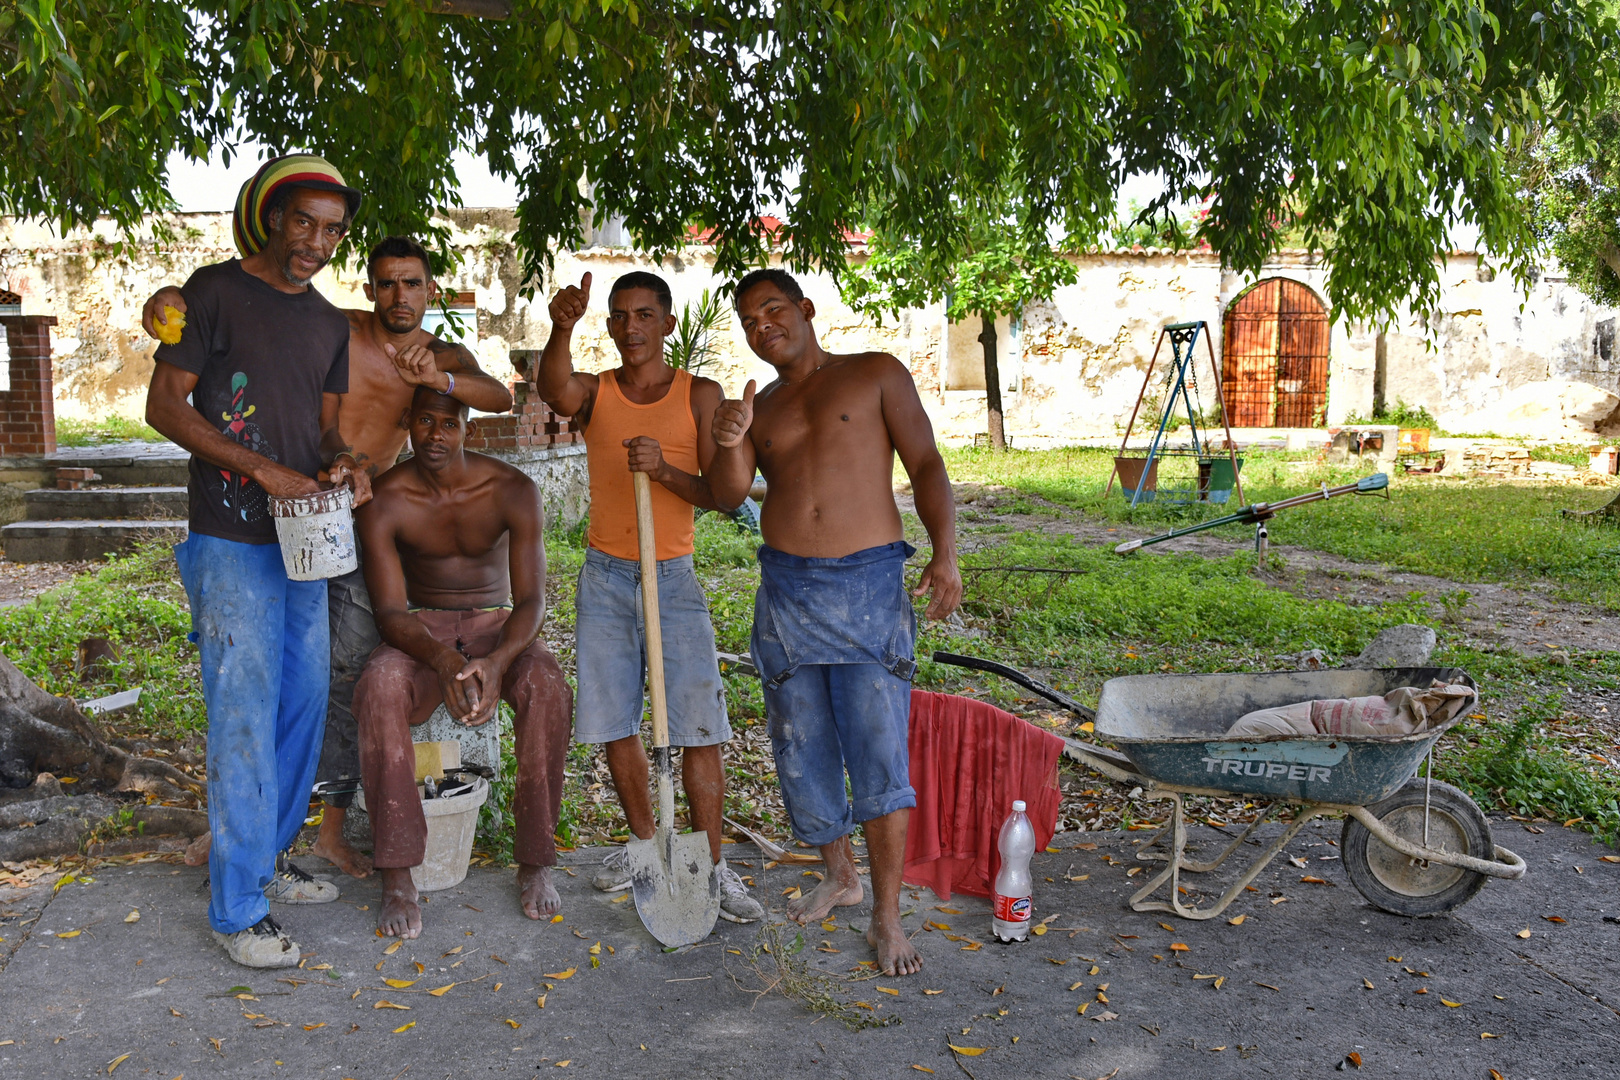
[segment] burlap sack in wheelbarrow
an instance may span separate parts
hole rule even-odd
[[[1400,687],[1382,696],[1307,701],[1245,714],[1227,730],[1228,736],[1253,737],[1320,734],[1353,736],[1406,735],[1447,722],[1475,704],[1478,695],[1473,688],[1460,684],[1448,684],[1435,680],[1430,687]]]

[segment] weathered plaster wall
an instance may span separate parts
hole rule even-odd
[[[1426,406],[1448,430],[1550,435],[1620,423],[1620,361],[1615,311],[1590,304],[1556,277],[1541,277],[1526,302],[1507,279],[1491,280],[1470,254],[1451,257],[1444,266],[1442,308],[1429,324],[1404,316],[1387,335],[1386,400]],[[1129,418],[1162,324],[1205,318],[1219,356],[1223,308],[1261,277],[1290,276],[1325,296],[1326,267],[1305,252],[1282,252],[1256,276],[1232,275],[1209,253],[1130,252],[1081,255],[1077,283],[997,326],[1007,428],[1015,446],[1035,447],[1115,434]],[[23,294],[25,312],[57,315],[55,362],[58,416],[89,418],[142,413],[154,345],[139,328],[139,305],[160,284],[182,281],[196,267],[233,256],[226,214],[171,218],[172,241],[117,247],[110,227],[62,238],[34,222],[0,223],[0,282]],[[834,351],[882,348],[910,366],[941,439],[961,443],[984,429],[980,325],[947,323],[940,308],[911,311],[878,325],[849,311],[826,275],[804,276],[824,345]],[[544,298],[521,295],[521,254],[510,242],[514,217],[509,209],[456,210],[450,224],[464,262],[442,285],[477,295],[478,354],[493,375],[511,378],[510,349],[542,347],[550,328]],[[588,269],[594,276],[593,306],[575,333],[576,358],[583,369],[598,370],[615,362],[605,330],[605,296],[613,277],[636,267],[661,272],[671,284],[677,307],[720,285],[705,249],[690,249],[660,265],[623,248],[595,247],[557,255],[555,281],[574,283]],[[1377,334],[1341,321],[1332,327],[1328,423],[1372,408]],[[734,319],[722,335],[717,364],[708,372],[735,395],[749,378],[767,381],[773,371],[749,352]],[[317,287],[339,306],[365,306],[361,273],[332,267],[317,279]],[[1214,403],[1215,385],[1200,348],[1199,389],[1206,406]]]

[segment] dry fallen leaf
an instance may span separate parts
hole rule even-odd
[[[1531,937],[1533,932],[1528,928],[1526,928],[1517,933],[1516,937],[1523,939],[1527,939]]]
[[[55,935],[58,939],[68,939],[75,938],[81,934],[81,930],[76,929],[71,931],[62,933]]]
[[[875,988],[880,992],[894,996],[899,996],[899,990],[894,988],[882,987],[880,986]]]
[[[910,1067],[914,1070],[930,1074],[934,1074],[935,1070],[919,1064],[914,1064]]]
[[[1228,920],[1229,925],[1238,926],[1242,925],[1246,919],[1246,915],[1240,914]]]
[[[1327,881],[1318,877],[1306,875],[1300,879],[1301,883],[1306,883],[1324,885],[1330,884]]]
[[[574,976],[577,971],[577,967],[570,967],[561,972],[553,973],[544,973],[544,977],[549,979],[566,980]]]
[[[112,1074],[116,1068],[131,1056],[129,1052],[118,1057],[108,1064],[106,1071],[108,1075]]]
[[[1443,1005],[1453,1008],[1461,1007],[1463,1003],[1450,1001],[1442,998],[1441,1000]]]
[[[1369,980],[1363,977],[1363,984],[1366,989],[1370,990],[1375,989],[1374,984]]]
[[[537,1007],[543,1009],[545,1006],[547,995],[543,994],[536,999]]]
[[[1118,1014],[1111,1011],[1107,1011],[1097,1016],[1090,1019],[1100,1022],[1105,1022],[1118,1019]]]
[[[1083,982],[1077,981],[1069,986],[1068,989],[1071,992],[1077,989],[1083,985]]]
[[[1600,861],[1611,863],[1620,863],[1620,856],[1612,855],[1604,855],[1599,857]]]
[[[1352,1051],[1346,1055],[1346,1059],[1350,1064],[1359,1069],[1362,1064],[1362,1059],[1358,1052]]]
[[[430,996],[441,997],[458,984],[454,982],[441,987],[427,991]]]
[[[122,920],[126,923],[135,923],[139,921],[141,917],[139,910],[133,910]]]
[[[1085,1002],[1077,1006],[1077,1015],[1084,1015],[1091,1002]]]
[[[568,1067],[571,1063],[571,1059],[563,1059],[555,1063],[555,1067],[562,1068]]]
[[[1544,919],[1549,922],[1562,924],[1566,922],[1564,918],[1556,916],[1543,916]],[[57,935],[60,936],[70,936],[68,935]]]
[[[403,946],[403,940],[396,939],[383,950],[385,955],[391,955],[398,951]]]
[[[393,988],[400,989],[407,988],[415,984],[416,980],[404,980],[398,979],[386,978],[383,980],[385,984]]]
[[[392,1030],[394,1034],[402,1033],[412,1028],[417,1024],[414,1020]]]
[[[374,1010],[379,1009],[389,1009],[410,1010],[409,1006],[400,1005],[383,1000],[380,1000],[373,1005]]]
[[[1287,897],[1275,897],[1270,900],[1270,902],[1273,906],[1287,901]]]
[[[1190,951],[1188,946],[1183,943],[1172,943],[1169,947],[1172,952],[1185,952]]]
[[[1171,925],[1166,923],[1161,922],[1157,924],[1165,930],[1173,932],[1175,929],[1175,927]]]
[[[960,1055],[972,1057],[978,1056],[984,1053],[987,1048],[964,1047],[947,1043],[947,1046],[954,1052]]]
[[[327,1026],[327,1022],[320,1022],[310,1025],[304,1025],[303,1028],[306,1031],[312,1031]]]
[[[928,996],[935,996],[943,993],[943,989],[924,989],[923,993]]]
[[[1499,1038],[1500,1036],[1494,1034],[1489,1032],[1483,1032],[1480,1037],[1483,1039]]]
[[[1088,972],[1089,975],[1094,976],[1100,973],[1100,969],[1097,965],[1093,965]]]

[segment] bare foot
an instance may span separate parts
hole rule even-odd
[[[183,856],[186,866],[201,866],[207,864],[211,848],[211,832],[206,832],[193,839],[187,847]]]
[[[908,936],[895,917],[880,918],[873,914],[866,936],[868,941],[875,951],[878,968],[885,974],[892,976],[905,976],[915,974],[922,967],[922,959],[913,946]]]
[[[860,904],[864,898],[860,878],[853,873],[852,865],[848,877],[838,874],[830,865],[828,875],[815,889],[799,898],[788,901],[787,912],[790,918],[802,924],[824,919],[835,906],[850,906]]]
[[[561,909],[561,899],[551,880],[550,867],[520,865],[517,876],[521,904],[526,917],[535,920],[553,915]]]
[[[383,868],[381,872],[382,878],[382,900],[378,918],[378,927],[383,935],[411,939],[415,938],[421,933],[422,923],[417,891],[412,881],[409,868]]]
[[[343,836],[343,827],[347,808],[327,806],[322,811],[322,820],[316,840],[311,849],[313,854],[327,859],[348,875],[357,879],[369,876],[374,868],[371,858],[354,848]]]

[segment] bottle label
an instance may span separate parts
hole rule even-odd
[[[1010,897],[994,894],[994,918],[1006,922],[1027,922],[1032,917],[1032,898],[1028,896],[1018,897]]]

